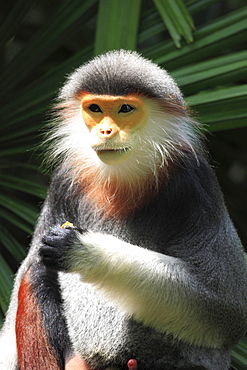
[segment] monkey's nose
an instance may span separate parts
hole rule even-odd
[[[98,129],[98,136],[102,139],[108,139],[114,136],[119,130],[117,126],[116,125],[112,125],[106,124],[108,125],[100,125]]]
[[[110,136],[112,134],[113,130],[112,128],[106,128],[108,129],[100,128],[99,131],[102,136]]]

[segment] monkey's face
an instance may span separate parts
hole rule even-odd
[[[189,152],[195,152],[200,145],[196,132],[196,126],[189,116],[185,102],[176,84],[166,71],[135,53],[122,51],[108,53],[89,62],[75,70],[70,76],[60,92],[58,102],[54,110],[54,118],[49,136],[46,142],[50,153],[50,160],[56,165],[62,165],[64,170],[68,171],[72,183],[90,184],[90,188],[94,194],[105,184],[106,188],[110,186],[114,194],[112,183],[124,189],[128,187],[137,189],[146,185],[151,177],[158,185],[161,172],[168,174],[173,163]],[[96,183],[101,184],[97,188]]]
[[[147,120],[148,109],[144,99],[136,95],[120,96],[99,95],[85,94],[82,98],[81,104],[82,110],[82,117],[90,133],[91,139],[91,148],[94,150],[101,161],[107,164],[112,164],[119,163],[126,160],[132,153],[134,141],[135,132],[144,125]]]

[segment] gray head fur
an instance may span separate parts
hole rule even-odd
[[[178,87],[174,81],[164,69],[144,58],[137,53],[123,50],[111,51],[95,58],[80,67],[73,73],[69,77],[67,82],[60,92],[60,99],[65,100],[73,98],[83,91],[99,95],[103,94],[118,95],[126,95],[133,93],[142,94],[163,100],[172,101],[178,104],[184,104],[182,95]]]

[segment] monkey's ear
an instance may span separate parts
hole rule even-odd
[[[78,235],[84,231],[76,227],[67,225],[63,229],[60,225],[53,227],[48,235],[42,238],[42,244],[39,250],[39,255],[43,264],[47,267],[51,269],[64,272],[69,271],[69,260],[68,256],[70,251],[78,241]]]

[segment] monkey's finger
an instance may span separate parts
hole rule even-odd
[[[61,246],[61,241],[64,239],[58,236],[47,236],[42,238],[42,244],[48,247],[51,246],[49,247],[55,248],[53,249],[59,248],[60,244]]]
[[[58,252],[56,248],[53,247],[48,245],[45,245],[40,248],[39,254],[42,258],[44,260],[48,260],[52,258],[52,259],[59,258],[61,257],[59,252]]]
[[[60,226],[55,226],[50,232],[48,235],[43,236],[42,241],[42,243],[56,247],[60,247],[61,243],[64,244],[69,244],[73,243],[73,239],[75,238],[75,231],[77,231],[77,229],[71,228],[72,227],[62,229]]]
[[[41,260],[46,267],[60,271],[66,271],[66,266],[63,254],[61,253],[60,249],[55,248],[47,245],[43,245],[40,249],[39,251],[39,255],[41,258]]]

